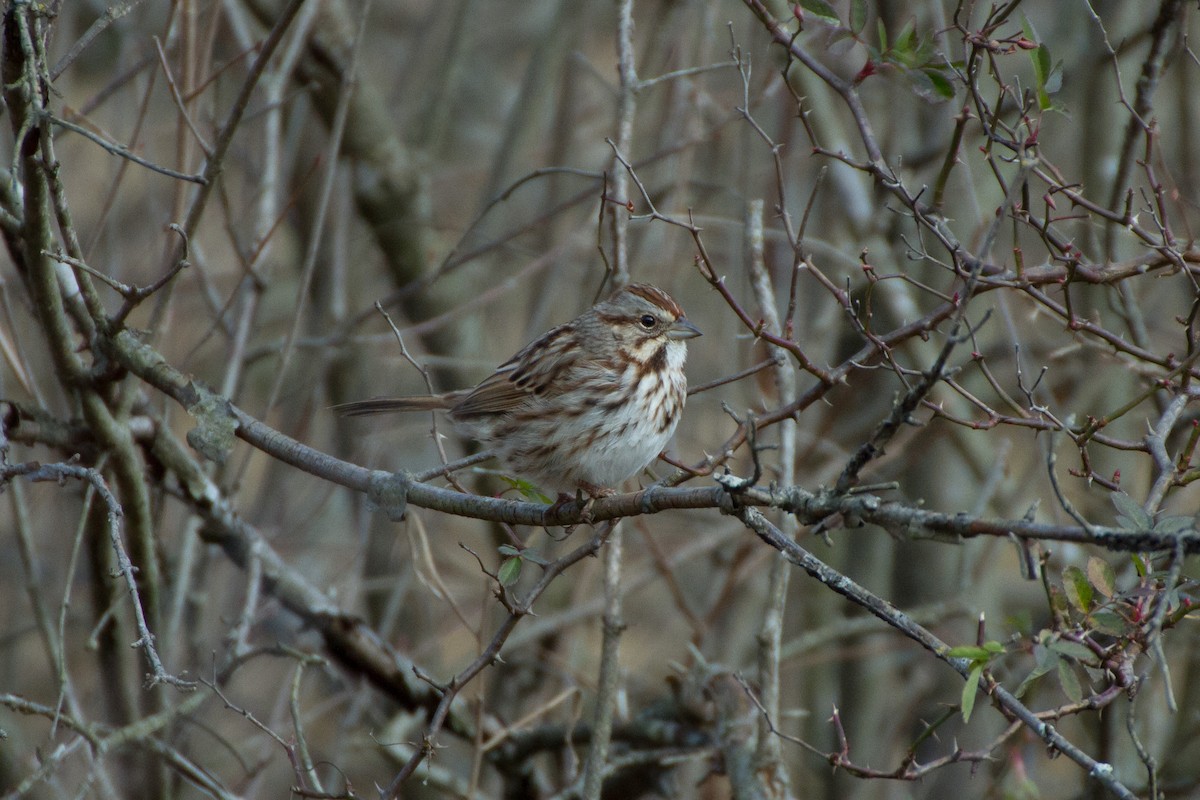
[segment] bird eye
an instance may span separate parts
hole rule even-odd
[[[655,325],[657,321],[655,317],[649,314],[647,314],[640,317],[639,322],[645,329],[652,329]]]

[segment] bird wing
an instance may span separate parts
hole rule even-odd
[[[564,387],[560,378],[576,362],[579,352],[572,344],[573,323],[567,323],[552,330],[528,345],[498,368],[494,373],[480,383],[460,402],[452,410],[453,415],[463,420],[471,417],[507,413],[537,398],[550,397],[562,391]]]
[[[473,389],[463,400],[452,409],[452,414],[456,417],[462,419],[506,413],[523,404],[530,396],[529,392],[514,385],[508,379],[508,372],[498,370]]]

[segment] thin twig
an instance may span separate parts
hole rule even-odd
[[[202,185],[206,185],[209,180],[207,176],[184,173],[156,164],[138,156],[120,145],[109,141],[81,126],[56,116],[49,112],[43,112],[45,118],[55,125],[79,134],[102,147],[106,151],[165,176]]]

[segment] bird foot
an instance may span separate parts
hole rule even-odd
[[[575,495],[559,492],[555,501],[549,508],[547,513],[554,514],[561,512],[569,507],[580,506],[580,522],[590,523],[590,507],[593,501],[589,497],[585,502],[582,492],[578,491]],[[576,526],[566,525],[563,530],[568,537]]]
[[[559,492],[556,500],[549,509],[553,512],[564,510],[569,505],[579,505],[579,521],[585,524],[592,524],[592,518],[591,511],[596,499],[616,495],[616,490],[580,481],[574,496],[563,492]],[[569,535],[574,526],[567,526],[566,530]]]
[[[580,520],[586,524],[592,524],[593,520],[591,511],[594,504],[597,499],[614,496],[618,493],[617,490],[584,482],[580,482],[576,497],[581,500],[586,492],[587,498],[580,511]]]

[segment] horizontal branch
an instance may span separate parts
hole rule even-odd
[[[587,505],[577,502],[551,505],[472,495],[415,481],[407,473],[368,469],[342,460],[308,446],[259,421],[170,365],[156,350],[125,329],[103,343],[111,357],[133,373],[180,403],[199,424],[188,436],[189,443],[210,458],[222,459],[237,437],[277,459],[323,479],[363,493],[394,519],[400,519],[409,505],[469,518],[531,526],[566,526],[655,513],[673,509],[732,509],[735,503],[724,486],[667,488],[658,486],[596,500]],[[1093,526],[1058,525],[1017,519],[988,519],[968,514],[930,511],[868,494],[840,494],[827,490],[815,492],[793,486],[781,488],[738,488],[737,503],[746,506],[772,506],[795,514],[803,525],[814,524],[835,514],[872,523],[900,535],[931,533],[964,537],[997,536],[1096,544],[1115,551],[1136,552],[1182,549],[1189,554],[1200,553],[1200,533],[1194,528],[1178,533]]]
[[[1140,552],[1172,550],[1178,541],[1189,554],[1200,553],[1200,532],[1193,528],[1179,533],[1129,529],[1093,525],[1088,527],[1043,523],[1022,519],[989,519],[963,512],[949,513],[926,510],[869,494],[838,495],[828,489],[814,493],[799,487],[748,490],[744,493],[748,505],[771,506],[796,514],[805,524],[812,524],[834,514],[839,514],[881,527],[904,538],[929,534],[945,534],[966,538],[985,536],[1007,537],[1013,535],[1022,539],[1059,541],[1098,545],[1113,551]]]

